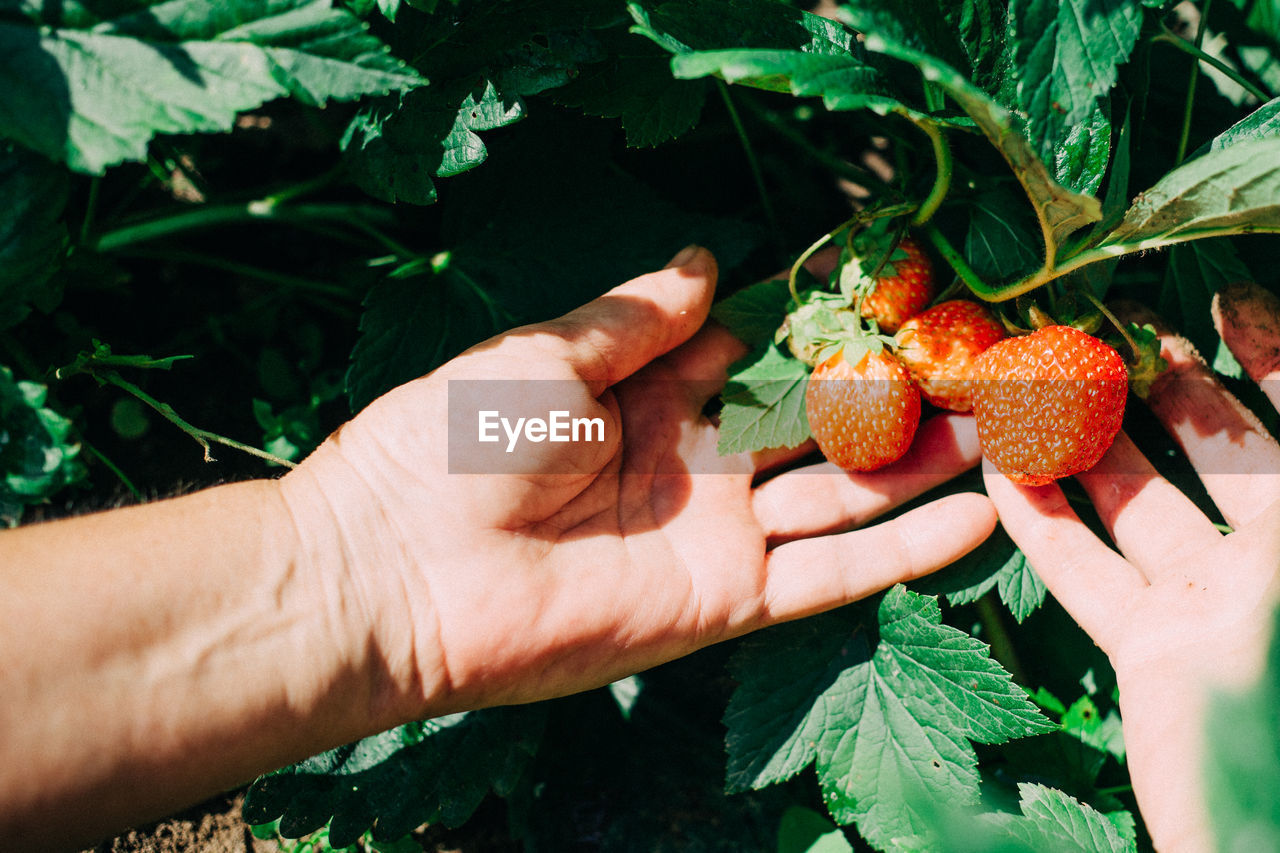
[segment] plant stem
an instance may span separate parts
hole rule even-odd
[[[341,162],[334,167],[314,178],[297,183],[262,199],[264,203],[277,204],[286,202],[323,188],[332,183],[345,172],[345,167]]]
[[[338,204],[278,205],[261,199],[245,204],[208,205],[195,210],[153,219],[121,227],[100,236],[93,247],[102,252],[114,251],[126,246],[159,238],[186,231],[258,220],[278,221],[292,224],[300,220],[325,219],[342,221],[357,227],[373,227],[363,220],[363,216],[377,209],[363,204]]]
[[[842,231],[859,224],[890,217],[902,215],[913,212],[916,208],[907,202],[876,207],[869,207],[857,212],[849,219],[829,231],[808,247],[795,261],[789,269],[788,284],[792,298],[798,306],[801,302],[796,286],[796,281],[799,270],[810,257]],[[876,269],[877,274],[889,257],[887,253]]]
[[[940,231],[935,225],[929,224],[925,229],[925,234],[962,281],[975,293],[979,295],[991,289],[970,266],[961,254]]]
[[[798,132],[776,116],[773,112],[762,108],[751,98],[745,98],[742,102],[743,106],[757,119],[820,164],[840,177],[855,183],[879,196],[897,193],[896,189],[883,181],[871,171],[821,149],[816,146],[804,135]]]
[[[148,406],[192,437],[204,449],[204,458],[206,462],[214,461],[211,451],[211,442],[230,447],[287,468],[296,468],[298,464],[260,449],[212,432],[198,428],[181,418],[169,404],[160,402],[136,385],[126,380],[114,371],[92,373],[96,378],[113,385],[130,394]]]
[[[1166,29],[1165,31],[1152,37],[1152,42],[1161,42],[1169,44],[1193,56],[1227,76],[1264,104],[1272,98],[1268,93],[1241,75],[1237,70]]]
[[[1116,785],[1118,786],[1113,786],[1095,789],[1097,794],[1112,795],[1123,793],[1127,793],[1133,791],[1132,785]]]
[[[1125,340],[1131,351],[1135,362],[1141,357],[1137,343],[1121,321],[1105,305],[1101,300],[1085,288],[1081,288],[1078,292],[1082,293],[1107,319],[1118,331]]]
[[[1198,61],[1192,64],[1188,85],[1188,90],[1185,103],[1183,121],[1175,162],[1175,167],[1183,162],[1188,142],[1195,95],[1199,76],[1200,65]],[[1202,47],[1209,11],[1213,0],[1205,0],[1198,24],[1194,44],[1196,50],[1203,52]]]
[[[146,503],[146,498],[142,493],[116,464],[87,440],[81,437],[80,442],[81,446],[111,471],[134,497],[140,503]]]
[[[79,241],[82,245],[88,242],[94,219],[101,186],[101,177],[93,177],[90,182],[88,198],[85,207],[85,212],[80,231]]]
[[[833,239],[834,235],[843,229],[850,226],[856,221],[856,218],[848,220],[822,236],[799,255],[789,270],[788,285],[793,302],[798,306],[802,304],[796,285],[796,280],[800,269],[809,258],[817,251]]]
[[[264,281],[294,290],[300,290],[353,301],[357,298],[349,288],[337,284],[299,277],[229,260],[218,256],[192,252],[155,250],[126,248],[120,253],[126,256],[184,263],[216,269]]]
[[[1061,265],[1041,270],[1019,281],[1004,287],[992,288],[983,284],[975,292],[978,297],[989,302],[1003,302],[1017,297],[1089,264],[1127,255],[1161,248],[1198,239],[1254,233],[1280,233],[1280,225],[1244,226],[1235,225],[1203,230],[1190,235],[1179,235],[1151,238],[1133,243],[1104,244],[1071,257]]]
[[[1011,638],[1004,626],[999,607],[995,604],[996,598],[996,591],[990,591],[977,600],[976,605],[983,631],[990,643],[992,657],[1004,667],[1018,683],[1025,683],[1025,675]]]
[[[721,96],[732,124],[742,146],[767,220],[773,233],[777,239],[781,239],[781,230],[766,187],[761,169],[752,144],[728,90],[728,86],[721,80],[716,80],[717,88]]]
[[[932,122],[921,121],[916,124],[930,137],[936,164],[936,173],[934,182],[928,195],[911,220],[911,225],[920,226],[928,222],[948,193],[952,172],[952,161],[949,147],[941,128]]]

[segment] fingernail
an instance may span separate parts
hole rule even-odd
[[[699,246],[695,244],[690,244],[677,253],[666,265],[663,269],[669,269],[681,267],[693,260],[699,250]]]

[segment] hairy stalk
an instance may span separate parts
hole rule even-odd
[[[920,226],[928,222],[946,197],[949,190],[952,173],[952,160],[949,146],[940,127],[932,122],[921,121],[916,124],[930,137],[936,164],[936,173],[934,182],[928,195],[916,212],[911,221],[913,226]]]
[[[1137,343],[1123,324],[1105,305],[1100,299],[1083,287],[1078,292],[1082,293],[1107,319],[1117,330],[1123,338],[1131,351],[1135,362],[1141,357]]]
[[[909,214],[915,210],[916,206],[906,203],[867,208],[858,212],[850,218],[826,233],[801,253],[789,270],[788,285],[792,298],[798,306],[801,302],[796,285],[796,280],[800,269],[811,256],[841,232],[857,225],[880,219]],[[876,268],[877,274],[887,260],[888,254]]]
[[[159,401],[114,371],[92,372],[95,378],[115,386],[138,399],[192,437],[203,449],[205,462],[215,461],[211,451],[211,444],[215,443],[235,449],[287,468],[296,468],[297,464],[274,454],[207,430],[196,427],[178,415],[171,405]]]
[[[857,220],[855,216],[825,234],[812,244],[799,255],[789,270],[788,285],[793,302],[798,306],[802,303],[797,289],[796,282],[799,271],[811,256],[833,239],[835,235],[842,230],[855,224]]]
[[[1166,247],[1198,239],[1245,234],[1280,233],[1280,226],[1269,225],[1230,226],[1204,230],[1193,234],[1169,237],[1156,237],[1134,243],[1105,244],[1088,250],[1072,257],[1060,265],[1041,270],[1019,281],[1006,286],[993,288],[983,284],[974,293],[987,302],[1000,302],[1012,299],[1036,289],[1060,277],[1090,264],[1127,255]]]
[[[970,290],[979,295],[991,289],[969,265],[962,255],[941,232],[935,225],[929,224],[925,229],[925,233],[933,245],[952,268],[960,279]]]

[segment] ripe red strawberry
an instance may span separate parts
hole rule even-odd
[[[865,318],[875,318],[881,332],[891,334],[897,331],[904,321],[924,310],[935,296],[934,276],[931,262],[921,246],[913,237],[903,238],[875,281],[874,289],[862,301],[861,316]]]
[[[902,457],[910,446],[919,422],[921,406],[920,397],[905,368],[886,350],[866,352],[856,365],[850,365],[842,350],[816,367],[808,380],[805,401],[811,432],[827,459],[847,470],[868,471],[885,466]]]
[[[1114,348],[1074,328],[1049,325],[1026,336],[1010,338],[989,347],[976,361],[977,386],[974,395],[974,411],[984,456],[1014,483],[1040,485],[1089,469],[1105,454],[1121,427],[1127,394],[1127,368]]]
[[[907,320],[897,334],[897,356],[912,374],[924,398],[936,406],[956,411],[972,410],[972,383],[975,360],[980,353],[1006,336],[1003,326],[983,305],[967,300],[951,300],[934,306]]]

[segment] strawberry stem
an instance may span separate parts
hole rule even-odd
[[[831,241],[836,234],[856,221],[856,217],[841,224],[831,231],[826,233],[799,255],[789,270],[788,285],[791,297],[797,307],[801,305],[802,301],[798,293],[796,282],[799,270],[815,252]]]
[[[1086,289],[1079,290],[1113,325],[1124,339],[1132,354],[1132,361],[1136,363],[1142,356],[1137,343],[1121,321],[1093,294]]]
[[[798,307],[802,303],[796,285],[799,270],[810,257],[834,238],[838,234],[847,229],[879,219],[908,214],[917,209],[915,205],[907,203],[899,203],[889,205],[868,207],[855,213],[854,215],[823,235],[800,254],[789,270],[788,285],[792,299]],[[889,256],[887,254],[877,269],[883,267]]]
[[[915,124],[929,136],[933,149],[936,166],[935,180],[928,195],[917,210],[911,221],[913,226],[921,226],[928,222],[941,204],[949,191],[952,169],[952,160],[950,150],[941,128],[933,122],[918,120]]]
[[[965,259],[935,225],[930,224],[925,227],[924,232],[939,253],[968,288],[979,296],[990,289],[969,265]]]

